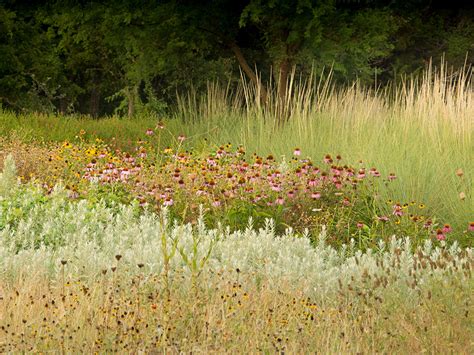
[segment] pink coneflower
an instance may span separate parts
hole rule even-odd
[[[333,163],[333,159],[332,159],[331,155],[328,154],[324,157],[323,162],[327,164],[331,164]]]
[[[386,216],[381,216],[377,217],[378,220],[382,222],[388,222],[389,220],[390,219]]]
[[[470,222],[468,227],[468,231],[472,231],[470,232],[474,231],[474,222]]]
[[[357,178],[362,179],[363,177],[364,179],[366,175],[365,170],[366,169],[360,169],[358,173]]]
[[[429,229],[432,225],[433,221],[432,223],[432,220],[428,220],[424,223],[423,227],[426,229]]]
[[[279,205],[283,205],[284,204],[284,200],[283,197],[279,196],[278,197],[275,202],[275,203]]]
[[[317,185],[317,180],[315,179],[310,179],[308,182],[308,186],[309,186],[313,187]]]
[[[311,198],[314,200],[319,199],[321,198],[321,194],[318,192],[314,192],[311,194]]]
[[[178,141],[181,143],[187,138],[182,134],[178,136]]]
[[[338,180],[334,182],[334,184],[336,188],[337,189],[341,189],[342,187],[342,182]]]
[[[376,168],[371,168],[369,172],[372,176],[376,177],[380,177],[381,176],[380,172],[378,172]]]
[[[442,232],[445,233],[450,233],[452,231],[452,227],[448,224],[444,224],[443,229],[442,227]]]
[[[289,198],[293,198],[295,196],[295,192],[292,190],[290,190],[287,194],[287,195]]]
[[[436,237],[439,241],[444,240],[446,239],[446,235],[442,232],[444,231],[440,229],[437,229],[436,236]]]
[[[388,180],[391,181],[395,180],[397,178],[395,174],[394,173],[390,173],[388,176]]]
[[[151,129],[147,129],[146,131],[146,135],[150,136],[154,134],[154,131]]]
[[[301,150],[299,148],[295,148],[294,153],[293,151],[293,155],[298,156],[302,155],[301,154]]]
[[[358,222],[356,225],[358,229],[362,229],[364,227],[364,223],[362,222]]]
[[[212,202],[212,206],[214,207],[218,207],[222,205],[221,204],[220,200],[216,199]]]
[[[398,216],[403,216],[403,209],[401,205],[397,204],[393,206],[393,215]]]
[[[173,199],[169,197],[167,198],[166,198],[163,204],[165,206],[172,206],[174,203]]]
[[[271,188],[273,191],[280,192],[281,190],[281,186],[277,184],[273,184]]]

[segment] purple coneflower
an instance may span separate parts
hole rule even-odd
[[[472,231],[470,232],[474,231],[474,222],[470,222],[468,227],[468,231]]]
[[[448,233],[452,231],[452,227],[448,224],[444,224],[443,229],[442,227],[442,232],[444,233]]]
[[[163,204],[165,206],[172,206],[174,203],[173,199],[169,197],[167,198],[166,198]]]
[[[446,235],[442,232],[444,231],[440,229],[438,229],[436,233],[436,237],[439,241],[444,240],[446,239]]]
[[[329,164],[333,163],[333,159],[332,159],[331,155],[327,154],[324,158],[324,160],[323,158],[324,163]]]

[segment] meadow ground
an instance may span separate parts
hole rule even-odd
[[[165,117],[144,116],[133,119],[115,117],[100,119],[0,112],[0,162],[4,167],[0,183],[0,351],[5,352],[93,352],[124,351],[277,352],[320,351],[326,353],[396,352],[470,353],[474,351],[473,285],[474,191],[474,100],[471,78],[428,73],[420,81],[406,81],[395,88],[374,92],[355,86],[338,91],[327,82],[314,83],[291,81],[286,104],[273,98],[264,106],[251,86],[243,85],[236,93],[210,84],[207,96],[179,98],[176,110]]]

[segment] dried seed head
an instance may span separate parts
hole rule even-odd
[[[67,260],[61,260],[61,265],[66,265],[67,264]]]
[[[111,267],[112,272],[115,272],[117,268],[115,267]]]
[[[117,261],[121,261],[120,260],[122,257],[122,255],[116,255],[115,257]]]
[[[144,264],[143,263],[139,263],[136,265],[140,268],[144,267]]]

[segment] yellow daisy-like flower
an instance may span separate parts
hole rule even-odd
[[[91,148],[87,149],[85,153],[90,157],[93,156],[95,156],[97,152],[95,148]]]
[[[422,203],[417,206],[421,209],[424,209],[426,206]]]
[[[66,141],[65,141],[62,146],[62,147],[66,149],[70,149],[72,148],[72,144],[70,142]]]
[[[166,154],[170,154],[174,151],[169,147],[163,150],[165,151],[162,151]]]

